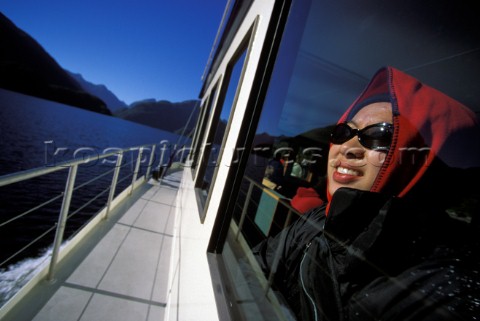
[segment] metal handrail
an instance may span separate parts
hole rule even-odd
[[[40,168],[36,168],[10,174],[0,176],[0,187],[8,185],[14,183],[23,181],[55,172],[63,170],[75,165],[79,165],[89,163],[90,159],[85,160],[83,159],[76,159],[62,162],[53,166],[45,166]],[[118,150],[100,155],[95,158],[97,159],[102,159],[117,155],[121,153],[138,150],[142,148],[154,146],[156,145],[143,145],[136,147],[132,147]]]
[[[54,165],[31,169],[15,173],[0,176],[0,187],[28,180],[48,174],[68,169],[69,173],[65,183],[65,188],[64,192],[41,204],[1,223],[0,228],[56,200],[62,198],[62,204],[58,219],[55,225],[8,258],[0,266],[4,264],[30,247],[54,229],[56,230],[47,278],[51,281],[54,277],[55,269],[58,260],[60,248],[62,243],[67,220],[91,203],[99,197],[109,191],[108,199],[104,207],[106,210],[103,219],[105,219],[111,209],[111,205],[114,198],[116,188],[119,183],[132,176],[132,180],[131,185],[127,186],[125,190],[130,188],[129,194],[131,194],[136,184],[144,150],[151,148],[151,154],[148,163],[145,175],[143,175],[144,180],[148,179],[153,165],[155,149],[157,145],[164,145],[159,155],[162,163],[166,149],[166,144],[163,140],[160,144],[144,145],[116,150],[111,152],[95,156],[95,161],[113,156],[117,157],[114,169],[101,174],[76,187],[75,182],[77,175],[78,167],[89,162],[94,159],[75,159],[59,163]],[[74,191],[89,184],[94,181],[112,173],[113,172],[112,180],[109,188],[105,189],[88,201],[78,209],[70,214],[70,204]],[[135,167],[133,175],[131,174],[126,177],[119,180],[119,174],[124,153],[138,151],[138,155],[135,162]],[[161,162],[159,166],[164,166]]]
[[[41,208],[46,206],[63,197],[64,197],[64,193],[60,193],[60,194],[53,197],[48,200],[29,209],[24,212],[17,215],[1,223],[0,222],[0,227],[7,225]],[[0,263],[0,267],[7,263],[32,245],[41,238],[45,236],[45,232],[42,236],[36,239],[12,255],[7,259]],[[95,197],[88,201],[82,206],[68,216],[68,220],[69,219],[90,204],[108,190],[111,188],[108,188],[95,196]],[[97,180],[109,174],[115,170],[110,170],[80,185],[75,187],[74,190],[75,191],[83,187],[88,185]],[[47,232],[51,231],[53,229],[49,229]]]

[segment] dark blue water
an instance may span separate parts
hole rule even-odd
[[[105,163],[95,157],[115,148],[123,148],[158,143],[162,141],[168,142],[164,160],[166,162],[175,145],[180,146],[190,143],[178,135],[116,118],[95,113],[77,108],[0,89],[0,175],[46,166],[56,166],[63,161],[75,158],[89,157],[90,162],[79,166],[78,175],[75,186],[79,186],[96,175],[109,172],[113,169],[113,159]],[[61,198],[24,217],[4,226],[0,226],[0,263],[7,261],[0,269],[26,258],[40,255],[53,241],[54,232],[48,233],[34,246],[15,258],[7,260],[19,249],[25,246],[53,226],[57,220],[61,205]],[[62,193],[65,187],[65,180],[68,174],[66,169],[57,173],[0,188],[0,224],[6,220],[16,216]],[[103,178],[74,191],[71,208],[71,212],[81,208],[83,204],[109,187],[113,174],[106,174]],[[67,222],[66,237],[73,234],[93,216],[105,203],[108,196],[108,191],[89,205],[81,210]],[[134,167],[131,162],[136,160],[137,150],[125,155],[119,179],[126,178],[117,189],[117,194],[130,183]],[[140,169],[140,175],[146,171],[150,151],[147,150]],[[154,160],[154,167],[159,166],[161,149],[157,149]]]

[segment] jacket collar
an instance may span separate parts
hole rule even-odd
[[[390,197],[377,193],[348,188],[340,188],[334,194],[330,203],[330,211],[325,223],[325,227],[324,231],[327,237],[331,238],[341,243],[348,243],[355,238],[370,225],[372,221],[378,214]]]

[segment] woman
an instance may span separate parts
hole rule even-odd
[[[303,216],[279,236],[265,241],[256,248],[255,255],[267,276],[273,264],[277,246],[282,246],[280,261],[275,273],[274,286],[280,292],[299,320],[476,320],[480,314],[480,269],[477,230],[475,223],[465,223],[472,217],[453,217],[447,214],[460,213],[452,210],[459,199],[467,197],[462,179],[478,173],[479,160],[478,125],[473,113],[456,101],[396,69],[388,67],[377,72],[368,86],[341,118],[332,133],[328,162],[327,203]],[[469,215],[479,210],[475,206],[468,208]]]

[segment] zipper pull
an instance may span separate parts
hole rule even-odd
[[[308,250],[308,249],[310,246],[312,242],[311,241],[307,243],[305,247],[304,252],[305,254]]]

